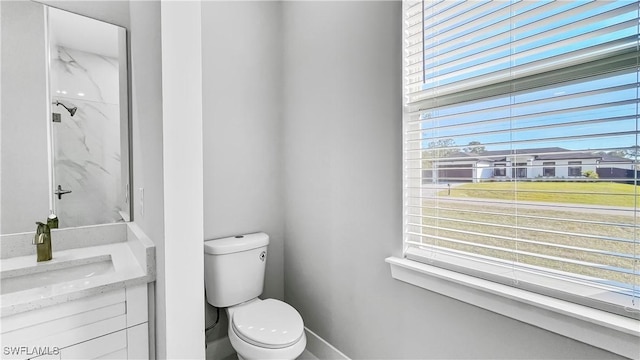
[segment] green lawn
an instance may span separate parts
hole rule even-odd
[[[600,205],[627,207],[633,207],[638,199],[638,186],[625,184],[606,182],[483,182],[481,183],[472,183],[459,185],[451,188],[450,196],[455,197],[482,198],[490,199],[511,200],[530,201]],[[447,195],[448,190],[439,191],[439,195]]]
[[[635,254],[637,246],[634,242],[637,229],[634,216],[627,216],[565,210],[551,210],[525,207],[518,209],[517,214],[509,203],[488,205],[477,203],[449,202],[445,200],[437,203],[437,208],[432,208],[433,204],[426,201],[422,213],[421,225],[428,226],[422,229],[425,244],[431,244],[521,263],[602,278],[629,284],[640,283],[640,276],[620,273],[609,268],[635,269],[636,265],[633,259],[616,256],[615,254]],[[590,262],[603,265],[603,267],[583,267],[539,257],[523,255],[515,256],[508,250],[503,251],[480,248],[470,244],[494,246],[500,248],[518,250],[532,253]],[[604,250],[611,253],[588,253],[554,246],[554,244],[572,246],[597,250]],[[471,243],[466,245],[443,240],[447,238],[462,240]],[[540,245],[519,241],[520,239],[549,244]],[[516,224],[521,228],[515,231],[511,226]],[[432,236],[437,237],[441,240],[428,240]],[[614,240],[623,239],[628,242]]]
[[[485,182],[464,184],[452,187],[450,196],[447,189],[439,192],[439,201],[424,200],[420,223],[425,227],[421,231],[425,236],[425,242],[463,251],[467,251],[507,260],[581,274],[631,284],[640,282],[640,276],[621,273],[612,269],[634,269],[637,265],[634,260],[617,254],[637,254],[638,227],[634,214],[601,213],[597,211],[583,211],[579,209],[562,208],[514,207],[513,203],[458,202],[462,198],[475,198],[505,200],[512,201],[516,199],[520,201],[613,206],[623,208],[633,207],[638,197],[637,186],[605,182]],[[601,267],[583,267],[530,255],[513,255],[508,249],[514,249],[530,253],[601,264]],[[596,250],[592,253],[573,250],[561,246],[571,246]],[[479,248],[478,245],[497,247],[505,250]],[[462,244],[445,239],[458,239],[468,243]]]

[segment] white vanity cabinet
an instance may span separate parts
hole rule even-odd
[[[2,359],[137,359],[149,359],[147,283],[144,283],[99,294],[20,313],[2,318],[1,340],[2,344]]]

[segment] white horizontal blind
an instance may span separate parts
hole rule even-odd
[[[640,289],[640,244],[638,228],[638,150],[639,48],[638,37],[639,3],[635,1],[432,1],[405,1],[404,65],[405,113],[404,131],[405,241],[408,256],[487,278],[555,295],[633,317],[638,316]]]

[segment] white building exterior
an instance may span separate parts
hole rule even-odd
[[[451,154],[441,160],[432,162],[432,169],[423,169],[423,178],[425,182],[470,182],[495,181],[515,179],[529,180],[542,179],[586,179],[585,173],[590,171],[598,174],[599,178],[608,179],[631,179],[635,178],[633,161],[629,159],[605,154],[582,151],[575,151],[554,147],[553,148],[521,149],[514,153],[510,151],[486,151],[479,154],[465,153],[460,152]]]

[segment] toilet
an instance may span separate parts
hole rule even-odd
[[[287,360],[296,359],[306,348],[306,339],[302,317],[292,306],[275,299],[258,299],[263,291],[269,236],[263,232],[232,237],[205,241],[204,246],[205,286],[207,302],[216,307],[225,308],[229,319],[228,337],[240,360],[278,359]]]

